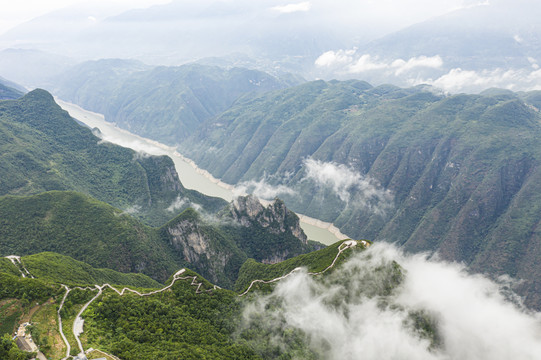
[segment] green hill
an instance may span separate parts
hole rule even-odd
[[[244,292],[253,280],[271,280],[285,275],[289,273],[293,270],[300,267],[304,267],[310,272],[318,273],[324,271],[333,261],[337,256],[343,241],[339,241],[334,244],[326,247],[322,249],[294,257],[275,264],[264,264],[252,259],[247,260],[240,269],[238,278],[235,284],[235,290],[239,292]],[[337,260],[336,265],[340,264],[354,252],[364,250],[364,247],[359,245],[353,248],[345,250]]]
[[[160,229],[162,236],[174,249],[176,254],[186,260],[186,266],[193,269],[211,281],[227,288],[233,288],[242,264],[250,257],[269,263],[275,263],[320,248],[321,244],[307,242],[306,237],[300,228],[299,220],[297,216],[286,208],[280,200],[266,208],[251,198],[239,198],[215,218],[208,219],[191,209],[185,211]],[[246,203],[259,210],[254,213],[249,213],[246,209]],[[263,216],[267,222],[261,221]],[[238,207],[238,203],[245,204]]]
[[[232,288],[237,278],[239,269],[249,256],[275,262],[307,252],[318,247],[294,236],[300,231],[298,218],[283,206],[272,209],[274,227],[282,227],[284,231],[276,233],[273,227],[263,226],[254,220],[246,227],[225,215],[229,213],[225,209],[223,217],[205,218],[190,207],[160,228],[147,226],[123,211],[81,193],[51,191],[31,196],[0,196],[0,256],[17,255],[21,256],[47,252],[53,252],[68,256],[98,268],[107,268],[122,272],[142,273],[162,282],[181,267],[192,268],[213,282],[224,287]],[[242,215],[245,220],[250,218],[249,214],[236,211],[238,216]]]
[[[70,257],[50,252],[41,253],[22,257],[21,260],[25,267],[35,278],[50,282],[77,285],[91,285],[108,283],[114,285],[119,285],[142,288],[161,288],[163,285],[143,274],[127,273],[123,273],[108,269],[100,269],[94,268],[83,262],[75,260]]]
[[[158,67],[146,70],[141,64],[132,61],[112,60],[101,60],[83,63],[72,68],[54,81],[53,91],[60,99],[76,103],[84,108],[104,114],[106,119],[139,135],[158,140],[166,144],[175,145],[190,134],[204,121],[225,110],[240,96],[254,92],[258,93],[283,88],[292,84],[295,80],[281,80],[260,71],[239,68],[225,69],[213,66],[190,64],[177,67]]]
[[[178,261],[170,251],[169,247],[159,236],[155,230],[144,225],[132,217],[109,205],[79,193],[53,191],[27,197],[5,196],[0,198],[0,237],[2,241],[0,245],[0,255],[6,256],[14,254],[22,256],[44,252],[54,252],[68,256],[96,267],[112,269],[123,272],[141,272],[159,280],[163,281],[178,269]]]
[[[84,332],[81,339],[85,349],[93,348],[108,352],[124,359],[152,359],[157,358],[172,359],[176,358],[189,359],[209,358],[216,359],[250,359],[273,358],[261,348],[275,348],[266,340],[270,334],[258,332],[238,333],[243,311],[253,298],[239,297],[237,293],[215,287],[196,272],[185,270],[168,290],[148,296],[139,296],[128,292],[122,296],[108,289],[91,302],[84,313]],[[73,348],[76,344],[70,328],[79,309],[96,295],[96,291],[75,289],[73,285],[91,285],[106,282],[132,287],[152,287],[160,289],[164,287],[143,276],[136,274],[122,274],[112,271],[93,268],[86,264],[55,253],[42,253],[23,257],[21,261],[35,278],[25,278],[4,273],[0,266],[0,318],[10,319],[10,329],[17,324],[20,315],[38,302],[30,316],[32,336],[46,356],[55,358],[64,356],[65,350],[63,343],[53,346],[59,338],[56,311],[65,294],[65,289],[57,284],[68,284],[71,289],[60,312],[66,336]],[[269,277],[298,266],[307,266],[312,270],[322,270],[332,264],[340,242],[326,249],[293,258],[281,264],[265,265],[264,278]],[[295,348],[308,349],[302,337],[298,337]],[[254,336],[267,338],[258,344],[254,344]],[[347,250],[337,265],[350,255],[351,250]],[[21,313],[13,313],[14,304],[21,307]],[[289,350],[289,344],[282,351],[286,357]],[[249,261],[242,269],[253,267]],[[255,275],[254,271],[246,271],[247,276]],[[172,276],[167,283],[174,281]]]
[[[85,193],[119,208],[128,210],[148,224],[161,225],[175,215],[167,209],[179,198],[186,199],[185,209],[190,201],[199,204],[208,211],[214,212],[226,205],[223,200],[204,196],[197,192],[185,189],[180,182],[171,159],[167,157],[141,156],[131,150],[108,143],[102,143],[89,129],[79,125],[55,103],[51,95],[42,90],[34,90],[18,100],[0,102],[0,194],[29,195],[51,190],[73,190]]]
[[[531,306],[541,306],[541,297],[538,292],[541,267],[535,259],[541,256],[536,224],[541,220],[539,189],[541,150],[537,140],[541,135],[538,92],[516,94],[494,91],[481,95],[465,95],[443,96],[423,87],[404,89],[388,85],[375,87],[359,81],[317,81],[237,101],[230,109],[204,124],[198,132],[181,144],[180,151],[216,177],[230,183],[264,178],[272,184],[288,185],[296,195],[282,195],[286,204],[295,211],[333,223],[349,236],[396,242],[411,251],[438,251],[444,259],[466,262],[474,270],[496,275],[507,274],[524,280],[522,292]]]

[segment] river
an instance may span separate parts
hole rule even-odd
[[[199,169],[195,163],[179,154],[175,147],[171,147],[149,139],[133,134],[126,130],[116,127],[113,123],[107,122],[102,114],[97,113],[86,110],[76,105],[56,99],[57,103],[73,117],[91,128],[98,128],[101,133],[103,140],[138,151],[142,151],[152,155],[166,155],[172,158],[182,184],[189,189],[193,189],[210,196],[220,197],[230,202],[238,193],[233,185],[224,183],[214,177],[205,170]],[[328,245],[348,237],[343,234],[332,224],[298,214],[301,220],[301,226],[309,239]]]

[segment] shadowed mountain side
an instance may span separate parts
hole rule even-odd
[[[52,191],[32,196],[0,196],[0,255],[5,256],[15,254],[23,256],[48,251],[66,255],[95,267],[112,269],[123,272],[140,272],[162,282],[181,267],[192,268],[214,283],[224,287],[232,288],[240,268],[249,256],[269,262],[275,262],[317,249],[317,244],[307,244],[305,236],[300,229],[297,217],[281,205],[269,211],[272,225],[259,221],[257,217],[245,211],[237,211],[250,225],[238,223],[224,211],[223,218],[200,214],[189,208],[159,229],[146,226],[126,213],[107,204],[80,193]],[[300,235],[304,240],[297,238],[295,234]],[[276,233],[275,228],[284,229]]]
[[[195,191],[185,189],[180,182],[172,160],[167,157],[148,156],[110,143],[103,142],[93,134],[91,130],[78,124],[55,103],[51,95],[43,90],[34,90],[18,100],[0,102],[0,195],[7,194],[28,195],[50,190],[73,190],[85,193],[120,208],[125,209],[149,224],[159,226],[174,216],[174,212],[167,210],[179,199],[184,199],[184,205],[172,210],[180,211],[188,207],[190,202],[199,204],[207,211],[214,212],[227,204],[222,199],[207,197]]]
[[[477,271],[488,271],[494,275],[508,274],[526,281],[522,286],[531,306],[540,306],[537,285],[541,268],[533,259],[539,241],[535,230],[541,218],[536,187],[541,181],[538,169],[541,151],[537,140],[541,134],[538,111],[538,92],[518,93],[491,91],[483,95],[442,96],[425,87],[403,89],[389,85],[374,87],[360,81],[330,82],[317,81],[236,102],[229,110],[204,124],[199,131],[181,145],[181,152],[218,178],[230,183],[263,179],[273,185],[285,185],[294,190],[282,196],[288,206],[298,212],[333,223],[350,236],[400,243],[412,251],[438,251],[444,259],[467,262]]]
[[[151,69],[146,68],[139,62],[120,60],[101,60],[82,63],[53,80],[53,92],[61,99],[75,103],[87,109],[104,114],[106,120],[139,135],[154,139],[170,145],[175,145],[190,134],[204,121],[227,109],[240,96],[250,93],[261,93],[298,84],[299,80],[293,77],[276,78],[264,72],[240,68],[225,69],[214,66],[192,64],[175,67],[158,67]]]
[[[24,95],[23,89],[21,89],[15,84],[0,77],[0,100],[10,100],[17,99]]]

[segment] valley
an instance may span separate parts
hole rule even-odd
[[[103,115],[83,109],[79,106],[57,99],[57,103],[73,117],[91,128],[98,128],[103,139],[115,144],[154,155],[167,155],[173,160],[180,180],[185,187],[200,192],[209,196],[219,197],[230,202],[234,196],[245,195],[235,189],[233,185],[224,183],[214,177],[207,171],[198,168],[196,164],[180,155],[175,148],[160,143],[131,133],[125,129],[121,129],[111,123],[105,121]],[[347,237],[331,224],[300,214],[301,226],[310,239],[328,245]]]
[[[19,0],[0,4],[0,360],[361,360],[539,360],[541,352],[541,53],[540,3],[536,0],[389,0],[384,2],[340,0],[227,0],[47,1]]]

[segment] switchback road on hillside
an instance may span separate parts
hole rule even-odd
[[[328,267],[321,271],[315,273],[311,272],[307,273],[314,276],[322,274],[334,267],[336,262],[340,256],[342,252],[357,245],[358,241],[352,240],[346,240],[339,245],[338,252],[333,261]],[[252,286],[258,283],[267,284],[276,282],[284,279],[288,277],[301,269],[301,267],[297,267],[285,275],[276,278],[271,280],[253,280],[250,284],[248,288],[241,294],[238,296],[243,296],[247,294],[251,290]],[[369,247],[368,242],[362,240],[360,241],[364,247]]]
[[[64,333],[62,324],[61,311],[70,292],[75,289],[84,290],[97,291],[96,295],[84,305],[78,313],[73,324],[72,331],[80,351],[80,355],[84,355],[85,351],[79,337],[83,332],[84,320],[82,317],[83,312],[108,288],[114,291],[121,297],[128,292],[141,297],[150,296],[168,290],[179,280],[185,280],[192,279],[190,285],[196,286],[196,294],[212,291],[221,288],[216,285],[211,289],[201,291],[202,282],[197,282],[197,276],[190,276],[180,277],[186,270],[184,267],[175,273],[170,284],[160,289],[146,293],[142,293],[136,290],[125,287],[119,290],[107,283],[100,285],[96,284],[91,287],[76,287],[70,288],[62,283],[62,285],[66,290],[58,309],[58,321],[60,334],[66,346],[66,356],[61,360],[68,360],[71,356],[71,346]],[[320,272],[309,272],[308,275],[316,276],[324,273],[334,267],[341,254],[346,250],[355,247],[360,243],[366,248],[371,245],[365,241],[345,240],[339,245],[337,254],[330,265]],[[246,295],[252,288],[254,284],[259,283],[269,284],[279,281],[288,277],[302,268],[295,268],[287,274],[270,280],[256,280],[252,281],[249,287],[243,293],[238,295],[240,297]],[[9,256],[8,258],[16,265],[16,261],[21,265],[20,270],[23,277],[26,275],[33,277],[24,266],[18,256]],[[114,359],[119,359],[112,355],[104,353]],[[88,351],[94,351],[103,352],[96,349],[89,349]]]

